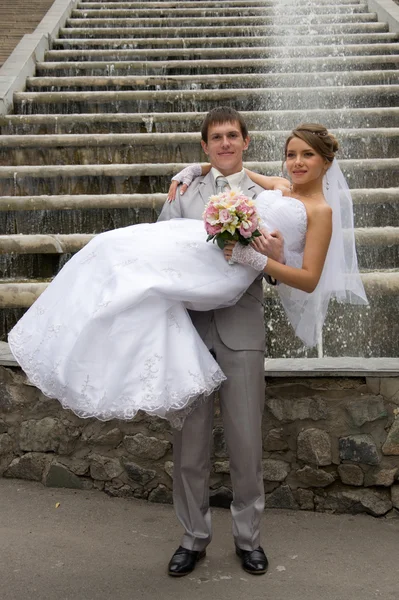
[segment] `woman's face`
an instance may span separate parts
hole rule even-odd
[[[293,184],[307,184],[311,182],[322,178],[325,173],[328,166],[328,161],[315,151],[314,149],[301,139],[294,137],[288,144],[286,155],[286,166],[290,177]]]

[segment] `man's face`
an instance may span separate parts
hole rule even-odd
[[[212,166],[214,167],[224,175],[230,175],[241,171],[243,167],[243,151],[247,149],[249,144],[250,138],[243,138],[238,121],[233,121],[220,124],[210,125],[208,129],[208,142],[200,141],[204,151],[207,155]]]

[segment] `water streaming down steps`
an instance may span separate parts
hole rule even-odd
[[[353,190],[358,255],[370,301],[369,308],[344,307],[332,304],[323,337],[324,353],[331,356],[399,356],[399,190],[398,186],[399,92],[399,35],[391,33],[360,0],[286,0],[178,1],[162,2],[80,2],[27,83],[25,91],[14,94],[14,113],[0,118],[0,184],[3,196],[0,205],[0,301],[2,337],[61,267],[94,233],[138,222],[154,221],[163,202],[171,174],[183,164],[206,159],[199,147],[199,127],[206,111],[218,104],[229,104],[242,111],[251,131],[252,143],[246,156],[247,164],[262,172],[279,174],[281,167],[281,148],[288,131],[301,121],[322,122],[334,131],[341,141],[340,163]],[[306,352],[292,335],[272,290],[265,289],[265,317],[268,356],[315,356],[315,350]]]

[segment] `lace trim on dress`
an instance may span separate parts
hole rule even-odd
[[[132,420],[140,410],[152,416],[156,416],[168,420],[174,428],[181,429],[185,419],[196,407],[207,401],[210,395],[218,389],[226,378],[221,369],[216,365],[214,371],[206,374],[189,372],[192,385],[187,384],[180,389],[171,390],[167,384],[161,392],[156,392],[151,384],[151,378],[155,373],[156,365],[162,357],[156,355],[146,363],[146,369],[141,378],[145,392],[145,398],[148,404],[135,405],[135,398],[127,395],[120,396],[110,401],[105,392],[95,408],[93,404],[93,399],[88,397],[88,391],[91,387],[89,374],[86,377],[79,393],[71,393],[67,380],[63,386],[58,382],[57,373],[58,363],[54,364],[52,372],[46,375],[42,363],[35,358],[35,354],[27,354],[24,342],[24,336],[18,334],[18,325],[10,332],[8,340],[10,348],[14,356],[25,372],[30,382],[40,389],[45,396],[58,400],[65,409],[69,409],[80,418],[95,418],[101,421],[108,421],[113,419]]]

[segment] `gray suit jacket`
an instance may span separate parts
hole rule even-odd
[[[195,326],[202,338],[204,338],[214,317],[218,333],[224,344],[232,350],[257,350],[264,351],[265,341],[262,277],[258,277],[251,285],[235,306],[206,312],[190,311],[190,315]],[[203,177],[196,178],[182,197],[177,193],[176,200],[171,203],[165,203],[158,220],[168,220],[174,218],[182,218],[201,219],[205,204],[208,202],[210,196],[216,193],[213,175],[210,173]],[[241,187],[244,194],[254,199],[263,189],[254,183],[245,175]]]

